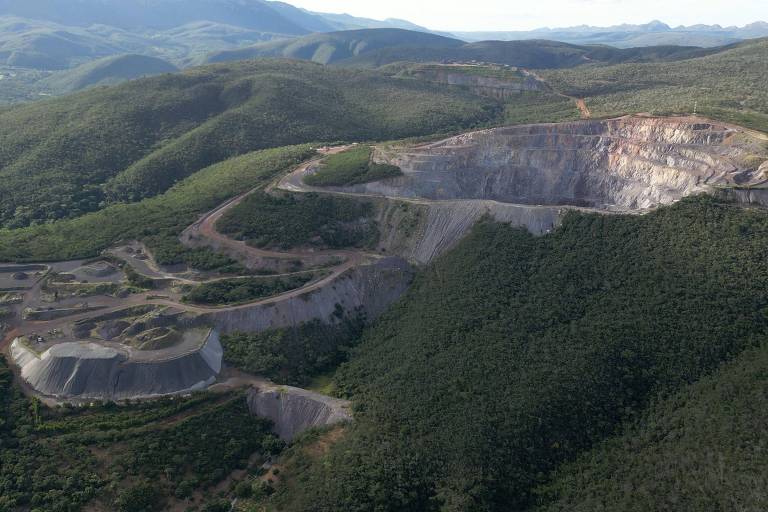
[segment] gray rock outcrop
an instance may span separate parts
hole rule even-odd
[[[222,333],[237,331],[256,332],[274,328],[287,327],[315,319],[328,323],[338,320],[333,314],[340,308],[347,312],[362,311],[370,321],[377,317],[393,302],[405,292],[413,277],[413,271],[407,262],[401,258],[392,257],[380,259],[372,263],[352,268],[340,275],[332,282],[320,288],[295,297],[289,297],[278,302],[257,305],[202,314],[196,320],[199,324],[215,326]]]
[[[183,353],[174,353],[170,351],[134,351],[114,343],[110,344],[75,342],[57,344],[38,354],[17,338],[11,345],[11,354],[14,361],[20,368],[21,377],[33,388],[43,395],[67,399],[87,399],[120,400],[131,398],[143,398],[188,392],[203,389],[214,382],[221,369],[223,351],[216,332],[212,330],[200,347]]]
[[[328,426],[351,420],[350,402],[333,398],[298,388],[285,386],[271,389],[259,389],[255,388],[248,393],[247,400],[250,412],[254,415],[270,419],[274,423],[273,430],[282,440],[290,441],[297,435],[310,428]]]

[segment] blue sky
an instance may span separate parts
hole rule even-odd
[[[760,20],[768,21],[768,0],[524,0],[298,0],[286,0],[291,4],[315,11],[343,13],[379,19],[391,17],[402,18],[435,30],[527,30],[544,26],[557,27],[585,24],[602,26],[624,23],[645,23],[654,19],[659,19],[671,25],[703,23],[707,24],[742,25]]]

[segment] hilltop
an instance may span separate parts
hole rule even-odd
[[[121,56],[108,57],[84,64],[73,69],[57,74],[38,82],[38,86],[60,93],[68,93],[99,85],[113,85],[125,81],[165,73],[170,73],[178,71],[177,67],[161,59],[139,55],[119,55]]]

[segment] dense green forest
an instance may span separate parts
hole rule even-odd
[[[766,506],[768,483],[768,447],[765,442],[764,426],[768,424],[768,345],[764,342],[757,348],[748,350],[713,374],[676,394],[655,403],[621,435],[600,444],[557,472],[552,481],[538,490],[542,504],[537,511],[590,512],[601,510],[620,510],[628,512],[655,510],[684,510],[690,512],[709,512],[713,510],[763,510]]]
[[[177,236],[202,214],[230,198],[257,186],[265,185],[281,171],[285,171],[312,155],[313,151],[308,145],[253,152],[212,166],[180,182],[164,194],[135,203],[113,205],[101,211],[88,214],[76,219],[12,230],[0,230],[0,260],[57,260],[92,256],[120,240],[139,239],[147,242],[158,262],[167,264],[185,262],[189,256],[191,264],[202,254],[198,251],[187,251],[178,241]]]
[[[210,305],[233,305],[252,301],[280,294],[301,287],[316,277],[313,273],[302,273],[284,277],[253,277],[224,279],[210,282],[195,286],[182,298],[184,302],[195,304]]]
[[[217,229],[237,239],[244,240],[257,247],[286,249],[303,245],[336,248],[365,246],[377,242],[378,228],[372,217],[375,210],[370,202],[311,193],[298,195],[275,195],[264,193],[254,193],[223,215],[217,224]]]
[[[762,130],[768,132],[768,89],[764,85],[768,70],[768,38],[739,43],[732,49],[704,57],[676,62],[664,62],[581,67],[566,70],[542,71],[541,75],[559,91],[575,97],[585,97],[587,105],[594,116],[612,116],[631,113],[648,112],[656,114],[691,113],[697,105],[698,114]]]
[[[518,510],[543,504],[541,486],[549,482],[551,472],[645,414],[653,414],[655,400],[686,387],[743,351],[762,344],[768,332],[768,275],[764,263],[768,254],[768,216],[764,211],[743,209],[701,195],[643,216],[607,216],[570,212],[559,229],[543,238],[493,222],[481,223],[459,246],[422,273],[406,296],[369,330],[349,361],[336,372],[336,387],[356,402],[356,422],[325,458],[304,470],[270,502],[282,510]],[[735,471],[719,481],[711,481],[712,493],[749,492],[743,485],[730,481],[744,476]],[[557,492],[578,495],[580,490],[565,491],[574,480],[565,473]],[[710,446],[700,444],[698,457],[704,461]],[[732,495],[732,503],[748,502],[748,495]],[[635,464],[654,463],[640,454]],[[644,467],[636,471],[650,475],[654,470]],[[597,474],[605,468],[597,465],[590,474]]]
[[[227,363],[252,374],[265,376],[280,384],[299,386],[307,386],[314,377],[335,368],[347,358],[352,347],[357,344],[365,323],[363,315],[355,314],[350,317],[344,316],[343,310],[338,309],[336,315],[339,322],[330,325],[317,320],[302,323],[295,327],[275,329],[254,333],[235,333],[222,337]]]
[[[365,145],[361,145],[328,157],[324,160],[319,170],[313,174],[307,175],[304,179],[305,183],[315,186],[340,186],[353,185],[371,182],[402,175],[402,171],[397,166],[372,162],[373,147]]]
[[[249,459],[255,452],[263,458],[280,452],[283,444],[269,432],[270,424],[249,414],[243,394],[200,394],[187,399],[170,398],[121,406],[103,404],[87,407],[45,408],[38,401],[26,399],[12,382],[12,375],[4,359],[0,359],[0,512],[12,512],[20,509],[50,512],[72,512],[95,500],[105,509],[120,512],[149,512],[162,510],[167,504],[187,502],[187,511],[205,510],[204,501],[216,502],[216,494],[212,489],[237,469],[249,467]],[[193,491],[204,491],[193,499]]]
[[[134,201],[161,193],[179,181],[207,166],[253,150],[316,141],[391,139],[467,128],[497,119],[502,109],[494,102],[434,84],[393,79],[377,73],[339,70],[304,62],[280,61],[251,61],[190,69],[182,73],[158,76],[0,111],[0,225],[16,227],[74,217],[99,209],[113,201]]]

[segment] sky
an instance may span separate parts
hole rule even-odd
[[[286,0],[291,4],[318,12],[344,13],[377,19],[401,18],[434,30],[459,31],[526,30],[543,27],[564,27],[584,24],[598,26],[605,26],[626,23],[646,23],[657,18],[672,26],[698,24],[743,25],[759,20],[768,21],[768,0],[524,0],[313,0]]]

